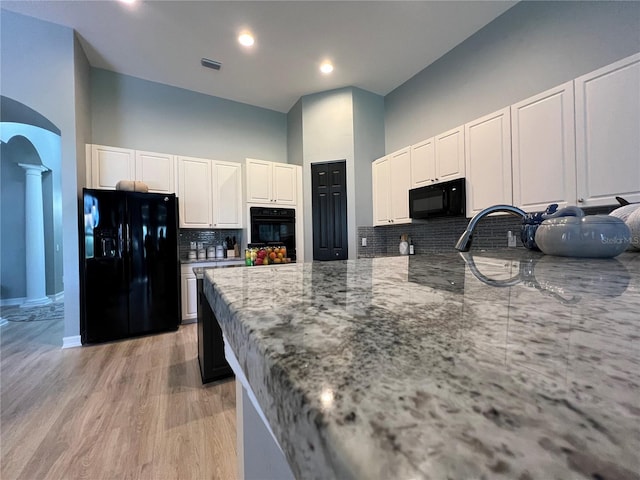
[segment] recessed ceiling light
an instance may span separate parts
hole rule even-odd
[[[241,45],[246,46],[248,47],[253,45],[254,43],[254,37],[249,33],[246,32],[239,35],[238,40]]]
[[[120,2],[127,4],[132,4],[136,2],[136,0],[120,0]]]
[[[334,68],[332,64],[330,62],[326,61],[327,62],[323,62],[320,67],[320,71],[324,74],[328,74],[332,72]]]

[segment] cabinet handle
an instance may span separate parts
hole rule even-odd
[[[440,179],[436,178],[435,177],[435,181],[438,181]]]
[[[578,201],[579,203],[583,203],[584,201],[584,199],[583,198],[579,198]]]

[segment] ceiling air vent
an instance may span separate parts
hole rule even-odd
[[[220,70],[222,64],[219,62],[205,58],[201,58],[201,64],[202,66],[216,70]]]

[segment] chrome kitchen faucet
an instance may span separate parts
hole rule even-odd
[[[498,204],[484,209],[475,215],[470,221],[466,229],[460,237],[455,246],[456,249],[463,252],[469,251],[473,238],[473,232],[478,222],[487,215],[498,212],[506,212],[515,215],[519,215],[524,218],[526,214],[524,211],[514,206],[502,204]]]

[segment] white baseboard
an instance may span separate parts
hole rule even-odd
[[[62,349],[78,347],[82,346],[80,334],[75,336],[73,336],[63,337],[63,342]]]
[[[20,298],[0,299],[0,306],[18,306],[24,303],[26,299],[26,297],[18,297]]]
[[[17,297],[19,298],[0,299],[0,306],[19,306],[26,302],[26,297]],[[64,300],[64,291],[51,295],[47,296],[54,302],[60,302]]]

